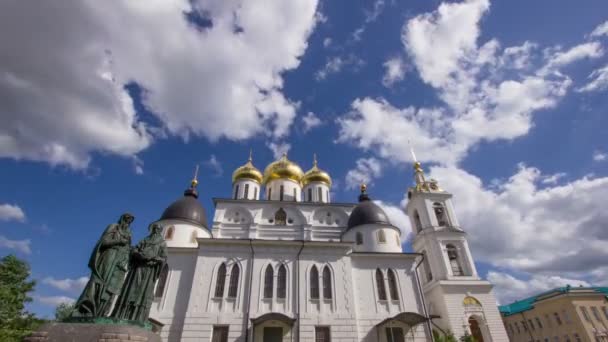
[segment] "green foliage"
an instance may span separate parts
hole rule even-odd
[[[476,342],[476,339],[471,335],[467,333],[459,339],[461,340],[459,341],[464,342]]]
[[[457,338],[456,338],[452,332],[448,330],[445,335],[443,333],[436,330],[433,330],[433,337],[435,342],[458,342]]]
[[[66,318],[70,317],[71,314],[74,309],[74,304],[65,303],[61,303],[56,307],[55,312],[55,320],[60,322],[65,320]]]
[[[30,274],[30,269],[28,264],[13,255],[8,255],[0,260],[0,341],[6,342],[19,341],[39,326],[43,321],[36,318],[25,310],[25,304],[33,300],[29,295],[34,289],[35,285],[35,281],[28,281]]]

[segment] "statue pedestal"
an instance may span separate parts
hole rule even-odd
[[[161,342],[160,336],[148,329],[134,325],[115,323],[67,323],[53,322],[42,325],[38,330],[28,337],[24,338],[23,342],[131,342],[135,341],[140,342]]]

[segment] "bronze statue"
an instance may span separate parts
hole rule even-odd
[[[132,251],[129,266],[129,271],[123,287],[112,314],[114,318],[130,320],[145,323],[148,319],[150,309],[154,296],[154,286],[166,262],[167,254],[165,241],[161,233],[162,228],[158,223],[154,223],[149,226],[150,234],[136,245]]]
[[[98,241],[91,255],[88,265],[91,270],[91,276],[86,286],[77,302],[71,317],[103,317],[109,314],[113,300],[120,291],[127,271],[131,246],[131,233],[129,225],[133,222],[134,216],[128,213],[124,213],[120,218],[117,223],[111,224],[107,227]]]

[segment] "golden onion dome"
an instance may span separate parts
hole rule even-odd
[[[303,175],[302,181],[303,187],[312,182],[321,182],[331,186],[332,182],[330,175],[326,172],[318,168],[316,156],[315,154],[313,165],[314,166]]]
[[[293,162],[287,159],[286,154],[284,154],[280,159],[269,164],[264,171],[263,182],[264,185],[273,180],[280,179],[289,179],[294,181],[300,183],[303,176],[303,172],[299,166]]]
[[[234,171],[232,176],[232,180],[233,184],[237,181],[243,179],[252,180],[258,183],[262,183],[263,176],[261,172],[252,164],[251,152],[247,163],[241,166]]]

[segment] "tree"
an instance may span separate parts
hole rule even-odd
[[[55,320],[59,322],[63,321],[70,316],[75,307],[73,303],[61,303],[56,307],[55,312]]]
[[[436,342],[457,342],[456,338],[452,332],[448,330],[446,334],[441,333],[436,330],[433,330],[433,334],[434,340]]]
[[[13,255],[4,256],[0,261],[0,341],[10,342],[15,341],[20,341],[25,336],[29,334],[43,322],[35,318],[33,314],[29,313],[25,310],[25,304],[33,300],[28,294],[34,290],[35,284],[35,280],[28,281],[30,274],[30,269],[28,264]]]

